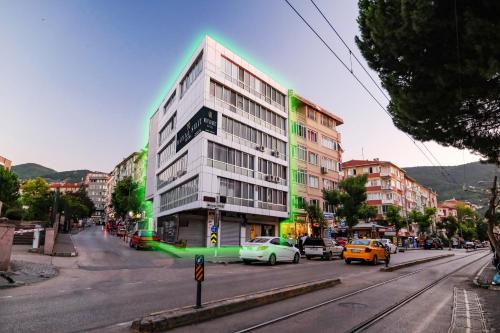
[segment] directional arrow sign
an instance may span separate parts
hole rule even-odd
[[[211,242],[212,244],[216,244],[217,242],[217,234],[216,232],[212,232],[211,235]]]

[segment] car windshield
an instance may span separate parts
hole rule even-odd
[[[364,245],[366,246],[370,244],[370,240],[354,240],[349,244],[354,245]]]
[[[250,243],[265,243],[270,239],[264,238],[256,238],[252,240],[250,240]]]
[[[388,240],[386,239],[382,239],[381,242],[385,244],[386,243],[388,243]]]
[[[324,244],[324,243],[323,239],[319,238],[307,238],[305,242],[304,241],[304,246],[308,246],[306,245],[313,246],[323,246]]]

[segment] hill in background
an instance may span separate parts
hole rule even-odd
[[[438,201],[454,198],[461,200],[467,200],[480,206],[485,206],[487,202],[486,194],[464,191],[463,185],[484,189],[491,186],[495,172],[497,168],[493,165],[489,164],[481,164],[480,161],[456,166],[444,166],[443,168],[449,177],[444,176],[439,167],[435,166],[431,167],[412,167],[404,168],[409,176],[416,179],[420,183],[435,190],[438,194]]]
[[[91,170],[77,170],[65,171],[59,172],[53,169],[34,163],[27,163],[13,166],[12,170],[21,180],[25,180],[38,177],[42,177],[49,182],[58,182],[75,183],[82,182],[85,177]]]

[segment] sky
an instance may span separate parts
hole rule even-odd
[[[430,157],[432,163],[423,155],[407,136],[395,127],[391,120],[290,8],[283,0],[215,0],[211,1],[167,0],[130,1],[120,0],[30,0],[0,0],[0,154],[17,164],[33,162],[58,170],[88,169],[109,172],[125,157],[144,146],[147,120],[156,107],[155,102],[183,61],[193,42],[205,34],[215,34],[245,53],[245,58],[281,84],[343,118],[346,123],[338,128],[342,135],[343,159],[373,159],[390,160],[402,167],[438,164]],[[357,33],[357,1],[339,1],[315,0],[356,56],[367,66],[353,41]],[[308,0],[289,0],[304,15],[346,63],[350,63],[349,53]],[[442,165],[456,165],[479,160],[477,155],[429,142],[427,147]],[[361,67],[353,65],[353,70],[367,84],[370,78],[363,76]],[[387,104],[374,85],[368,85],[382,103]]]

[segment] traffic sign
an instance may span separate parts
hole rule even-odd
[[[212,225],[211,230],[212,233],[217,233],[217,226],[216,225]]]
[[[217,242],[217,232],[211,232],[211,242],[212,244],[216,244]]]
[[[203,281],[204,279],[204,256],[202,255],[196,255],[195,258],[195,280],[199,282]]]
[[[332,236],[332,228],[330,227],[328,227],[328,238],[331,238]]]

